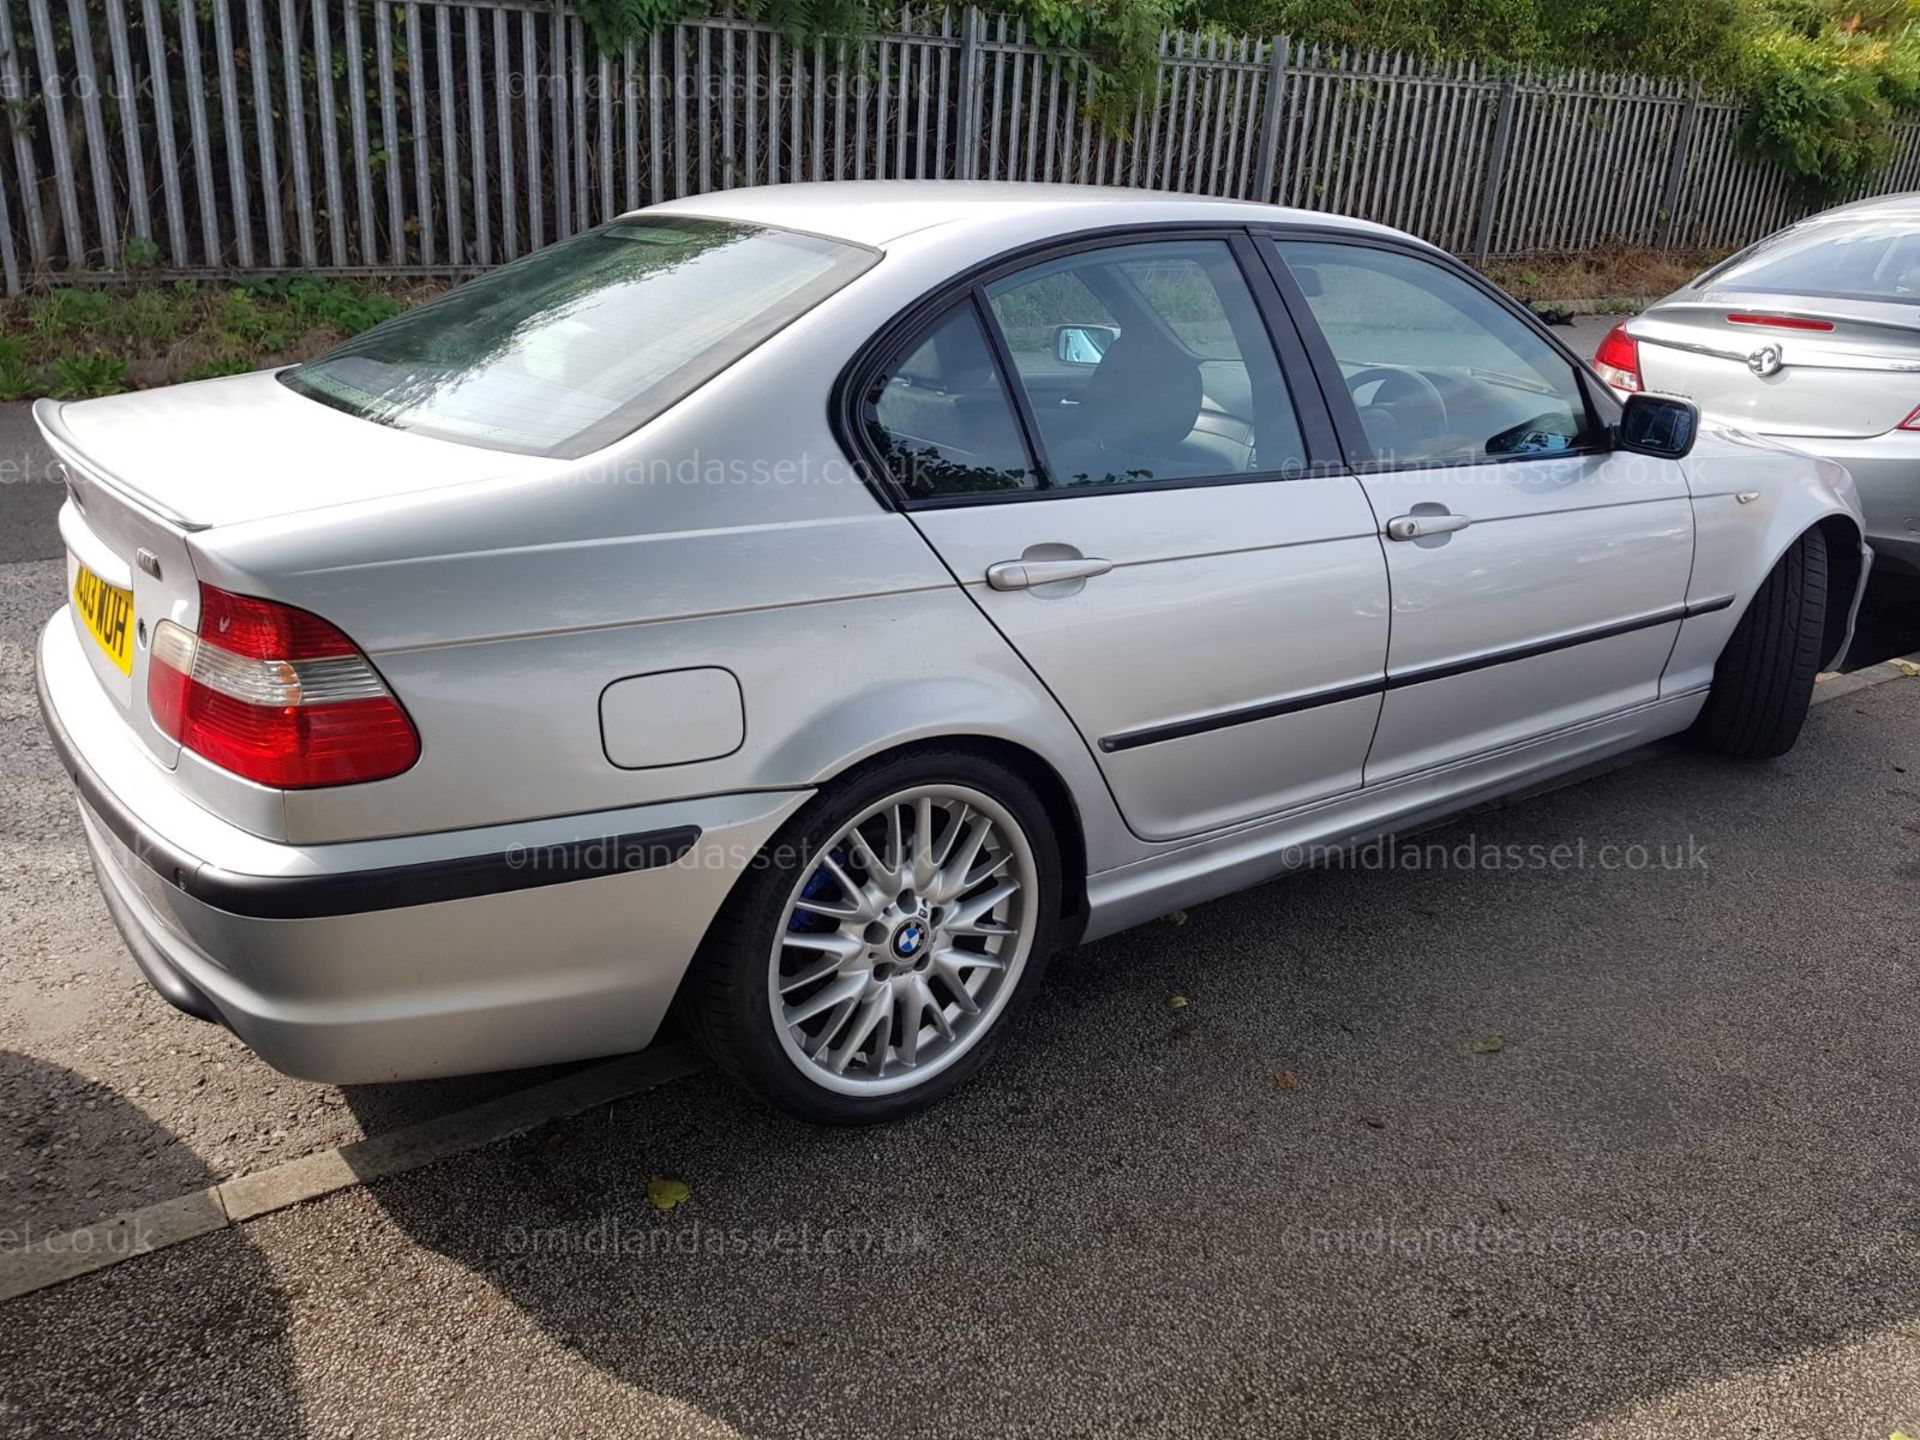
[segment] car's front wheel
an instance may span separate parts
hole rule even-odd
[[[1058,848],[1046,809],[1027,782],[973,752],[941,749],[903,753],[850,773],[811,802],[764,849],[717,920],[688,978],[682,1002],[691,1030],[720,1065],[760,1096],[805,1118],[839,1124],[875,1123],[909,1113],[948,1094],[975,1072],[1036,985],[1055,938],[1060,891]]]
[[[1714,752],[1741,758],[1764,758],[1782,755],[1793,745],[1808,713],[1826,627],[1828,569],[1825,536],[1817,529],[1806,531],[1785,553],[1758,589],[1718,660],[1708,699],[1691,733],[1696,743]]]

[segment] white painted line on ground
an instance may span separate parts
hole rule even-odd
[[[0,1303],[131,1259],[359,1184],[404,1173],[677,1079],[701,1068],[695,1057],[681,1046],[663,1045],[457,1112],[227,1180],[215,1186],[138,1209],[0,1255]],[[1847,674],[1824,674],[1816,684],[1812,703],[1825,703],[1890,681],[1920,677],[1920,653]],[[1662,752],[1650,747],[1597,763],[1480,809],[1489,809],[1573,785],[1641,762]]]
[[[700,1068],[696,1058],[681,1046],[663,1045],[449,1114],[227,1180],[215,1186],[141,1208],[0,1255],[0,1303],[128,1260],[361,1183],[398,1175],[677,1079]]]

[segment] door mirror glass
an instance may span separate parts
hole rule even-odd
[[[1621,418],[1616,428],[1616,442],[1620,449],[1667,459],[1680,459],[1690,452],[1698,431],[1699,412],[1696,406],[1687,401],[1645,394],[1634,394],[1626,400]]]
[[[1097,366],[1111,344],[1121,333],[1117,326],[1094,324],[1066,324],[1054,326],[1054,358],[1064,364],[1080,366]]]

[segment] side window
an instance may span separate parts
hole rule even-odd
[[[975,306],[966,300],[949,309],[900,362],[876,378],[867,394],[867,426],[897,482],[911,498],[931,498],[1035,488],[1038,484],[1013,406]]]
[[[1281,241],[1277,243],[1344,375],[1375,458],[1389,463],[1416,464],[1519,454],[1551,454],[1591,441],[1589,409],[1572,365],[1515,315],[1464,279],[1427,260],[1401,252],[1347,244]]]
[[[1264,323],[1229,245],[1220,239],[1119,245],[1049,260],[987,285],[986,294],[1037,422],[1043,463],[1053,486],[1097,485],[1283,471],[1303,464],[1304,448],[1298,421]]]

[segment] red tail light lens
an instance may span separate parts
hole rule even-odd
[[[1612,328],[1601,342],[1595,354],[1595,367],[1602,379],[1615,389],[1633,392],[1642,391],[1637,341],[1627,332],[1624,322]]]
[[[1912,432],[1920,431],[1920,407],[1916,407],[1896,428],[1901,431]]]
[[[365,656],[332,624],[306,611],[202,585],[199,634],[165,619],[156,626],[151,644],[148,688],[149,710],[157,728],[209,762],[262,785],[293,790],[385,779],[413,766],[421,749],[412,723]]]

